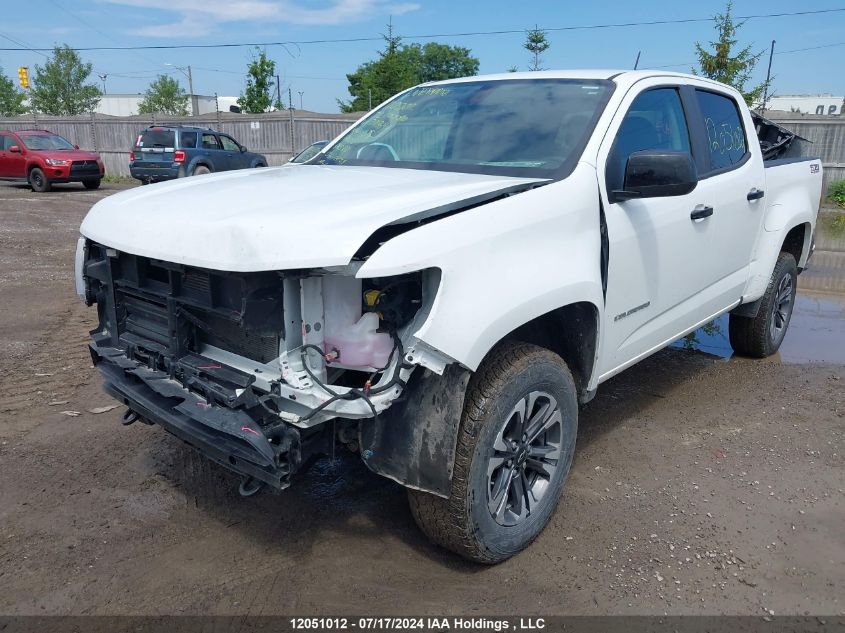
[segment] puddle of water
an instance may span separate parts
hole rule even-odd
[[[816,294],[799,292],[790,324],[787,333],[779,351],[771,360],[787,363],[820,363],[845,364],[845,296]],[[726,314],[672,344],[671,347],[698,351],[723,358],[733,357],[728,334],[728,315]]]

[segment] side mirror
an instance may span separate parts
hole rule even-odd
[[[73,147],[75,150],[79,150],[80,148],[80,146],[76,144],[74,144]]]
[[[643,150],[631,154],[628,159],[625,171],[623,189],[612,191],[610,197],[612,202],[622,201],[634,198],[666,197],[684,195],[694,190],[698,181],[695,165],[689,152],[662,150]]]
[[[240,146],[240,151],[243,153],[247,152],[247,147],[243,145]]]
[[[8,151],[11,153],[22,153],[21,149],[19,145],[13,145],[11,146],[10,146]]]

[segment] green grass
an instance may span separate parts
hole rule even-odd
[[[125,176],[105,175],[102,179],[102,183],[119,184],[139,184],[139,181],[133,178]]]

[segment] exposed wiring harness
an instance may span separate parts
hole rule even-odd
[[[372,373],[362,389],[354,388],[345,393],[338,393],[320,380],[310,369],[307,358],[308,349],[314,350],[327,362],[325,352],[318,346],[311,344],[303,345],[300,351],[304,369],[314,383],[328,393],[331,397],[306,415],[300,418],[300,423],[308,420],[338,400],[352,400],[363,399],[372,412],[375,421],[378,415],[370,397],[389,390],[397,384],[404,386],[404,381],[400,377],[401,370],[404,366],[403,361],[404,350],[401,340],[395,332],[391,331],[390,333],[394,341],[394,345],[386,365]],[[371,387],[372,380],[379,373],[385,371],[389,367],[398,351],[398,355],[393,373],[389,381],[383,385]]]

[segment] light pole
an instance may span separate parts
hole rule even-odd
[[[179,67],[170,63],[166,63],[163,65],[168,66],[180,71],[188,79],[189,85],[189,96],[191,104],[191,115],[196,117],[196,110],[192,79],[192,73],[191,66],[183,67]]]
[[[300,110],[304,109],[303,108],[303,99],[304,91],[298,91],[298,93],[300,97]]]
[[[107,74],[98,74],[98,76],[101,80],[103,83],[103,94],[106,94],[106,84]]]

